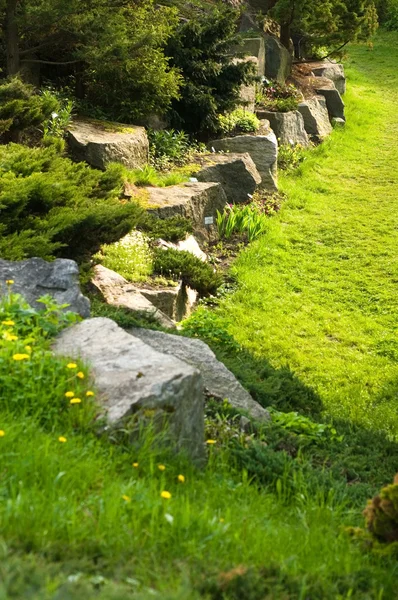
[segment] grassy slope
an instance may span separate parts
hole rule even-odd
[[[347,99],[347,125],[345,131],[335,131],[330,140],[311,154],[296,176],[281,177],[281,187],[290,197],[279,217],[272,222],[269,234],[250,247],[236,262],[239,290],[224,303],[221,313],[230,321],[230,330],[237,340],[257,356],[268,359],[276,369],[287,364],[305,384],[312,386],[320,396],[326,414],[356,422],[368,428],[385,431],[394,436],[398,435],[398,342],[396,334],[398,266],[397,253],[398,231],[398,154],[397,149],[398,115],[396,108],[398,100],[398,47],[396,34],[379,36],[373,52],[365,47],[351,49]]]
[[[164,456],[156,456],[146,446],[138,452],[65,428],[43,431],[33,418],[18,418],[3,409],[0,413],[0,428],[6,433],[0,440],[0,599],[69,600],[96,598],[117,600],[159,598],[173,600],[204,598],[197,589],[211,574],[243,564],[257,568],[274,566],[269,597],[277,600],[351,598],[387,600],[394,598],[398,580],[396,563],[386,557],[380,559],[353,544],[341,530],[344,525],[361,523],[360,510],[353,510],[326,485],[315,494],[304,478],[297,483],[295,497],[285,498],[283,485],[279,494],[250,484],[244,472],[236,472],[228,463],[228,456],[214,448],[208,467],[200,471]],[[306,165],[312,177],[283,182],[295,194],[268,236],[241,257],[239,271],[244,293],[238,291],[226,307],[239,322],[234,331],[252,349],[271,358],[276,365],[284,362],[286,356],[305,381],[316,384],[329,413],[337,413],[341,401],[350,413],[347,391],[358,404],[359,388],[367,401],[371,394],[361,379],[379,380],[391,382],[395,373],[393,360],[375,353],[369,343],[371,333],[392,340],[392,318],[385,308],[392,310],[393,286],[386,272],[392,268],[393,214],[387,203],[394,201],[391,183],[395,176],[392,153],[389,128],[382,128],[384,119],[391,119],[388,92],[368,91],[377,57],[384,53],[389,70],[388,51],[378,46],[374,54],[356,49],[360,67],[366,65],[367,79],[356,73],[349,101],[351,122],[346,134],[338,135]],[[367,414],[361,404],[356,415],[363,422],[375,414],[370,424],[377,428],[394,425],[393,413],[382,422],[375,410]],[[366,291],[384,274],[388,283],[378,292],[382,297],[378,304],[366,302]],[[266,593],[250,593],[248,582],[241,592],[224,600],[262,600]],[[372,210],[386,213],[375,222],[368,208],[380,187],[385,187]],[[350,259],[343,260],[331,244],[337,237]],[[366,266],[359,248],[364,247],[373,266]],[[373,276],[358,283],[360,267]],[[162,501],[160,491],[165,489],[173,493],[170,500]],[[360,113],[359,91],[366,103],[364,114]],[[183,485],[175,480],[180,472],[187,477]],[[168,467],[163,473],[156,468],[160,460]],[[59,434],[67,436],[67,443],[58,443]],[[378,113],[377,101],[384,100],[385,105]],[[358,122],[366,119],[367,126],[360,130]],[[322,163],[316,156],[324,152],[326,160]],[[141,464],[138,470],[131,466],[136,459]],[[353,260],[356,266],[346,275]],[[357,311],[361,301],[365,312]],[[338,185],[336,171],[343,179]],[[379,305],[379,313],[369,311]],[[323,280],[316,272],[322,268]]]

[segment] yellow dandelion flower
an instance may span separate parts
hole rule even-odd
[[[133,464],[132,462],[132,466],[135,468],[138,468],[139,467],[139,463],[138,462],[134,462]]]
[[[61,443],[65,443],[67,442],[67,438],[63,436],[59,436],[58,441]]]
[[[83,372],[79,371],[76,375],[78,378],[83,379],[84,379],[85,376]]]
[[[94,392],[89,390],[89,391],[86,392],[86,396],[89,397],[91,397],[95,395]]]
[[[8,285],[12,285],[14,284],[14,280],[10,279],[8,279],[7,281],[6,279],[6,284]]]
[[[13,360],[17,361],[26,360],[24,359],[29,359],[29,355],[27,354],[18,354],[18,353],[13,355]]]
[[[11,320],[4,320],[3,322],[2,320],[2,325],[6,326],[10,326],[11,327],[15,325],[15,322]]]
[[[182,483],[186,482],[185,481],[185,476],[181,474],[179,475],[178,476],[178,481]]]
[[[167,491],[162,491],[161,493],[161,497],[164,499],[170,499],[171,497],[171,493]]]
[[[130,502],[131,500],[131,498],[127,495],[122,495],[122,499],[126,502]]]
[[[5,431],[4,430],[0,430],[0,437],[4,437],[5,435]]]
[[[25,350],[27,350],[29,352],[33,351],[32,350],[31,346],[27,345],[26,347],[25,345]]]
[[[158,468],[160,471],[165,471],[166,467],[165,465],[161,464],[160,465],[159,463]]]
[[[75,363],[69,363],[65,366],[69,369],[73,369],[77,368],[77,364]]]
[[[207,441],[206,439],[206,444],[211,445],[213,445],[217,443],[217,440],[209,439]]]
[[[65,397],[69,398],[73,398],[75,394],[74,393],[73,391],[69,391],[65,393]]]
[[[70,400],[70,404],[79,404],[83,401],[81,399],[76,397],[77,398],[73,398]]]
[[[6,331],[3,335],[3,338],[8,341],[14,341],[18,340],[18,336],[11,334],[10,333]]]
[[[225,519],[224,518],[220,518],[219,521],[220,523],[224,523]]]

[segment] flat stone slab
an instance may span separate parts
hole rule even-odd
[[[138,338],[126,332],[110,319],[104,318],[94,318],[82,322],[63,331],[56,340],[53,349],[56,354],[84,360],[91,368],[98,394],[98,400],[103,409],[110,424],[123,425],[126,419],[133,415],[146,417],[147,411],[153,411],[157,418],[167,421],[169,442],[177,452],[184,451],[194,460],[204,457],[204,421],[203,382],[198,370],[172,356],[161,353]]]
[[[90,316],[90,302],[81,292],[79,282],[79,268],[75,261],[67,259],[57,259],[52,262],[48,262],[40,258],[32,258],[22,261],[8,261],[0,259],[0,296],[7,292],[6,280],[13,280],[12,292],[19,294],[34,308],[43,311],[44,305],[36,301],[46,295],[50,295],[58,304],[67,304],[68,306],[65,310],[77,313],[86,318]]]
[[[233,203],[241,203],[248,201],[248,194],[252,195],[256,189],[261,183],[261,177],[251,157],[248,153],[238,154],[234,153],[222,154],[213,153],[208,156],[203,158],[203,168],[194,175],[199,181],[216,182],[221,184],[225,192],[228,202]]]
[[[128,331],[133,335],[160,352],[174,356],[199,370],[202,376],[205,388],[209,394],[221,400],[227,399],[234,408],[247,412],[252,418],[259,420],[266,420],[270,418],[269,412],[253,399],[224,364],[220,362],[210,348],[203,341],[140,328],[135,328]]]
[[[131,125],[88,120],[75,120],[67,130],[67,142],[72,155],[75,160],[84,161],[96,168],[105,169],[108,164],[112,162],[120,163],[130,169],[140,168],[146,165],[149,159],[149,144],[145,128]]]
[[[160,218],[168,218],[177,215],[183,216],[192,222],[193,230],[196,237],[201,241],[214,240],[218,240],[218,232],[215,224],[216,220],[217,210],[222,213],[227,203],[227,198],[223,189],[219,183],[205,182],[198,182],[196,183],[187,183],[183,185],[160,188],[151,187],[146,189],[149,195],[148,204],[148,210]],[[207,225],[205,223],[205,218],[213,221]]]

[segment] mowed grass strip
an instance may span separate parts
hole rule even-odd
[[[348,66],[348,91],[345,99],[347,124],[344,130],[335,130],[330,139],[316,149],[308,152],[306,160],[294,175],[280,176],[280,188],[288,194],[288,199],[278,217],[270,220],[269,233],[245,250],[235,265],[239,290],[222,303],[220,314],[230,322],[230,331],[239,342],[257,356],[266,358],[276,368],[288,365],[305,384],[312,386],[321,398],[325,414],[358,423],[368,428],[385,431],[392,437],[398,436],[398,339],[397,335],[398,283],[398,114],[396,110],[398,99],[398,35],[393,33],[379,35],[373,50],[365,46],[351,48]]]

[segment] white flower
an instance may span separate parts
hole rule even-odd
[[[55,119],[59,116],[58,113],[54,112],[53,111],[51,115],[52,119]]]

